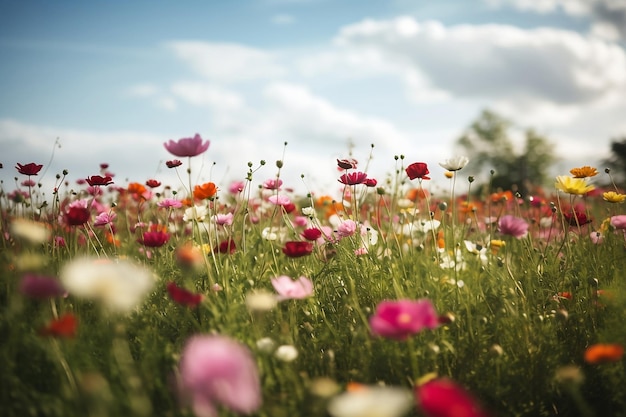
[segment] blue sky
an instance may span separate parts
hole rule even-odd
[[[208,152],[193,166],[200,178],[222,183],[245,176],[248,161],[281,159],[286,140],[284,182],[299,189],[301,173],[314,192],[335,181],[334,158],[347,156],[349,137],[354,144],[354,157],[364,162],[375,143],[370,174],[381,179],[395,168],[393,155],[406,155],[407,161],[426,161],[436,170],[437,162],[455,155],[454,141],[485,107],[492,109],[523,127],[533,127],[550,138],[562,160],[557,169],[596,163],[608,153],[610,140],[626,134],[626,0],[450,0],[428,1],[339,0],[159,1],[108,2],[48,1],[17,2],[0,0],[0,141],[0,177],[12,184],[15,163],[48,163],[56,139],[60,142],[46,176],[68,169],[72,180],[97,173],[99,162],[109,163],[118,183],[156,178],[174,180],[162,162],[171,158],[161,143],[197,133],[212,141]],[[259,182],[276,174],[272,163],[258,173]]]

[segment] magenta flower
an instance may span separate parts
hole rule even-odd
[[[38,164],[34,163],[23,164],[17,163],[16,167],[15,167],[20,174],[26,175],[30,177],[31,176],[38,175],[39,171],[42,169],[43,165]]]
[[[288,196],[282,195],[273,195],[269,197],[268,196],[268,201],[273,204],[283,206],[287,206],[293,203],[291,201]]]
[[[21,279],[19,287],[20,292],[28,297],[42,299],[56,297],[65,294],[65,292],[59,280],[51,277],[43,276],[32,274],[26,274]]]
[[[296,280],[292,280],[289,276],[279,276],[271,280],[273,287],[279,295],[278,300],[297,299],[301,299],[309,297],[313,294],[313,284],[307,277],[302,276]]]
[[[615,215],[617,216],[612,216],[610,219],[610,224],[616,229],[622,230],[626,230],[626,215]]]
[[[364,183],[367,179],[367,174],[363,172],[357,171],[356,172],[352,172],[341,175],[338,181],[343,184],[348,185],[355,185]]]
[[[118,216],[113,212],[102,212],[95,217],[94,222],[94,226],[98,226],[100,227],[108,225],[113,223],[114,219]]]
[[[269,179],[263,182],[263,188],[270,190],[280,190],[283,183],[282,179],[276,178],[272,178],[274,179]]]
[[[234,181],[228,186],[229,193],[234,194],[238,194],[242,192],[243,191],[245,187],[245,183],[242,181]]]
[[[505,215],[500,218],[498,225],[499,232],[505,235],[509,235],[515,237],[516,239],[520,239],[526,236],[528,232],[529,225],[524,219],[520,218],[510,215]]]
[[[170,198],[165,198],[159,202],[158,201],[157,206],[161,208],[171,209],[175,208],[179,208],[183,206],[182,202],[178,200]]]
[[[224,214],[219,213],[215,215],[212,218],[216,225],[223,226],[231,226],[233,222],[234,217],[234,213],[230,213]]]
[[[416,401],[426,417],[486,417],[488,414],[483,410],[475,399],[464,389],[451,380],[444,378],[430,380],[422,385],[416,387],[415,391]]]
[[[337,229],[337,233],[341,238],[348,237],[354,235],[355,232],[358,224],[352,220],[349,219],[344,221],[339,225]]]
[[[426,299],[421,299],[416,301],[410,300],[388,301],[383,301],[377,306],[375,314],[370,319],[370,325],[372,333],[376,336],[380,336],[400,340],[404,340],[409,336],[418,333],[426,328],[431,329],[437,328],[439,325],[438,317],[434,307],[430,301]]]
[[[259,374],[254,360],[249,350],[243,345],[238,342],[223,336],[215,335],[197,335],[188,340],[183,350],[180,364],[181,380],[181,390],[185,399],[191,403],[194,413],[199,417],[214,417],[218,415],[217,406],[221,405],[237,413],[249,414],[258,410],[262,402]]]
[[[210,143],[208,140],[204,142],[199,134],[197,134],[192,138],[182,138],[177,141],[171,140],[168,142],[164,143],[164,147],[172,154],[179,157],[191,157],[199,155],[206,151],[208,148]]]

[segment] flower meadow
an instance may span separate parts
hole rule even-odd
[[[59,173],[53,190],[43,190],[37,181],[44,164],[15,160],[16,184],[0,188],[2,285],[0,289],[0,414],[4,416],[314,416],[353,417],[626,416],[624,349],[626,342],[626,285],[623,275],[626,257],[626,195],[613,183],[610,171],[584,166],[558,176],[550,187],[534,186],[530,195],[475,184],[469,158],[459,156],[443,161],[420,161],[418,157],[397,156],[385,178],[372,178],[351,155],[337,161],[337,188],[297,195],[286,186],[295,179],[281,177],[282,159],[270,179],[259,177],[260,164],[249,163],[240,180],[226,185],[196,180],[191,161],[210,150],[210,142],[199,135],[163,143],[174,159],[166,162],[167,169],[178,170],[180,183],[164,184],[157,178],[120,181],[104,163],[88,178],[74,178],[67,172]],[[440,163],[450,188],[444,192],[432,192],[429,166]]]

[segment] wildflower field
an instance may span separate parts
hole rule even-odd
[[[271,178],[258,178],[260,164],[250,163],[239,180],[229,184],[193,181],[200,173],[192,172],[192,159],[209,151],[209,142],[197,136],[164,143],[174,158],[166,166],[179,173],[180,183],[163,185],[158,178],[120,182],[105,163],[86,179],[59,172],[54,190],[43,190],[36,182],[43,166],[36,161],[15,161],[17,182],[0,188],[1,232],[0,343],[0,416],[330,416],[335,417],[626,416],[626,398],[623,347],[626,343],[626,285],[623,275],[626,253],[626,197],[613,183],[609,169],[580,167],[557,177],[551,187],[531,186],[529,196],[474,183],[469,159],[461,156],[444,161],[422,161],[412,156],[396,158],[385,178],[372,178],[351,155],[337,161],[337,188],[296,195],[284,185],[299,179],[281,178],[282,161],[277,161]],[[439,164],[446,170],[449,189],[441,193],[431,192],[429,165]]]

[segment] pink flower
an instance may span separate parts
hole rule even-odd
[[[524,219],[520,218],[510,215],[506,215],[501,217],[498,223],[498,228],[500,232],[505,235],[509,235],[514,237],[520,239],[526,236],[528,232],[529,225]]]
[[[263,182],[263,188],[270,190],[280,190],[281,187],[283,183],[283,181],[277,178],[272,178],[274,179],[269,179]]]
[[[289,276],[279,276],[271,280],[273,287],[279,295],[278,300],[295,299],[302,299],[311,296],[313,293],[313,284],[307,277],[302,276],[296,280],[292,280]]]
[[[169,198],[165,198],[157,203],[157,206],[161,208],[165,208],[169,209],[174,208],[179,208],[183,205],[181,201],[175,199]]]
[[[210,143],[208,140],[204,142],[199,134],[197,134],[192,138],[182,138],[177,141],[171,140],[168,142],[164,143],[164,147],[172,154],[179,157],[191,157],[199,155],[206,151],[208,148]]]
[[[54,278],[32,274],[25,274],[20,281],[19,289],[21,293],[29,297],[42,299],[56,297],[64,294],[65,292],[59,280]]]
[[[244,189],[246,184],[242,181],[234,181],[229,185],[228,189],[231,194],[237,194],[241,193]]]
[[[180,365],[182,394],[191,404],[197,417],[218,417],[217,406],[221,405],[237,413],[250,414],[258,410],[262,403],[260,380],[255,361],[247,348],[238,342],[220,335],[197,335],[188,340],[183,350]]]
[[[273,204],[283,206],[287,206],[291,204],[291,200],[287,196],[283,195],[273,195],[269,197],[268,196],[268,201]]]
[[[219,213],[213,216],[213,221],[214,221],[216,225],[223,226],[228,226],[232,225],[234,216],[233,213],[230,213],[224,214]]]
[[[615,216],[610,217],[610,224],[615,228],[621,230],[626,230],[626,215],[619,215]]]
[[[489,414],[483,411],[475,399],[464,389],[451,380],[444,378],[430,380],[421,386],[417,386],[415,390],[416,401],[424,413],[428,417],[485,417]]]
[[[604,236],[600,232],[596,231],[594,231],[590,233],[590,238],[592,242],[592,243],[597,245],[602,244],[604,240]]]
[[[94,226],[105,226],[113,223],[114,219],[118,216],[113,212],[103,212],[96,216],[94,222]]]
[[[347,237],[354,235],[355,232],[358,224],[352,220],[349,219],[344,221],[338,226],[337,230],[337,234],[342,238]]]
[[[306,228],[301,234],[301,236],[310,241],[315,241],[319,239],[322,235],[322,231],[320,229],[316,228]]]
[[[343,184],[348,185],[354,185],[361,184],[365,182],[367,178],[367,174],[363,172],[358,171],[356,172],[352,172],[341,175],[338,181]]]
[[[426,299],[421,299],[416,301],[410,300],[388,301],[384,301],[379,304],[374,315],[370,319],[371,332],[375,335],[400,340],[404,340],[409,336],[417,333],[426,328],[433,329],[439,326],[438,317],[434,307],[430,301]]]

